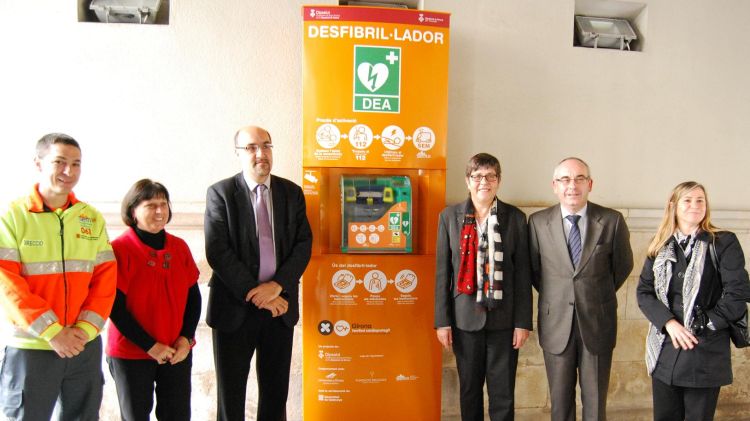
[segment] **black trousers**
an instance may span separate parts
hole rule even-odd
[[[149,421],[154,399],[154,391],[156,395],[156,418],[161,421],[183,421],[190,420],[191,412],[191,380],[192,352],[190,352],[184,361],[174,365],[168,363],[159,365],[155,360],[133,360],[107,357],[110,372],[115,382],[122,421]]]
[[[273,318],[268,310],[252,311],[237,331],[231,332],[224,332],[217,329],[212,329],[214,358],[217,380],[217,421],[245,421],[245,404],[247,384],[251,360],[256,350],[256,369],[259,393],[258,400],[257,421],[286,421],[286,404],[288,392],[293,338],[293,328],[286,325],[280,317]]]
[[[488,412],[492,421],[512,421],[514,417],[514,396],[515,380],[518,357],[518,351],[514,349],[512,345],[514,329],[495,330],[465,331],[454,327],[452,331],[453,339],[453,350],[455,355],[459,380],[461,416],[462,421],[484,421],[484,398],[483,387],[486,380],[489,402]]]
[[[699,388],[672,386],[664,383],[652,377],[654,421],[713,421],[719,395],[720,387],[706,388]]]

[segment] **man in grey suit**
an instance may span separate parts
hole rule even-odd
[[[540,344],[543,350],[552,404],[551,419],[555,421],[576,421],[575,392],[577,374],[580,378],[584,421],[606,420],[606,403],[612,355],[616,340],[617,310],[616,291],[622,286],[633,267],[633,257],[629,239],[629,232],[623,216],[616,211],[587,201],[593,184],[588,165],[580,158],[566,158],[556,166],[553,177],[553,189],[559,199],[559,204],[533,214],[529,221],[530,238],[529,242],[533,285],[539,291],[538,314],[538,330]]]

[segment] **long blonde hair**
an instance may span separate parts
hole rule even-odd
[[[648,257],[655,257],[663,246],[664,247],[676,230],[677,224],[676,210],[679,200],[691,191],[699,187],[704,192],[706,210],[704,218],[699,225],[701,230],[709,233],[713,238],[721,229],[713,225],[711,221],[708,195],[704,186],[698,182],[692,181],[687,181],[679,184],[672,190],[665,209],[664,214],[656,234],[649,245],[647,253]]]

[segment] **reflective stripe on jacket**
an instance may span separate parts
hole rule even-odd
[[[27,349],[52,349],[48,342],[65,326],[76,326],[86,331],[90,339],[95,338],[103,327],[114,301],[116,284],[116,263],[108,238],[103,217],[94,207],[79,201],[70,193],[68,207],[51,211],[44,206],[36,185],[31,194],[12,203],[0,213],[0,304],[15,328],[7,345]]]

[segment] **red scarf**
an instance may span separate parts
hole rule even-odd
[[[457,290],[461,293],[475,296],[477,304],[490,310],[499,306],[502,299],[503,287],[502,283],[503,275],[502,268],[503,252],[502,241],[499,227],[497,211],[498,200],[495,199],[490,210],[490,214],[487,221],[487,232],[481,239],[477,231],[475,212],[471,199],[467,201],[460,240],[460,262],[457,274]],[[476,266],[482,264],[481,269]]]
[[[475,294],[476,282],[475,283],[478,242],[478,237],[474,214],[467,214],[464,220],[464,224],[461,230],[460,251],[461,258],[457,278],[457,289],[460,293],[467,294]]]

